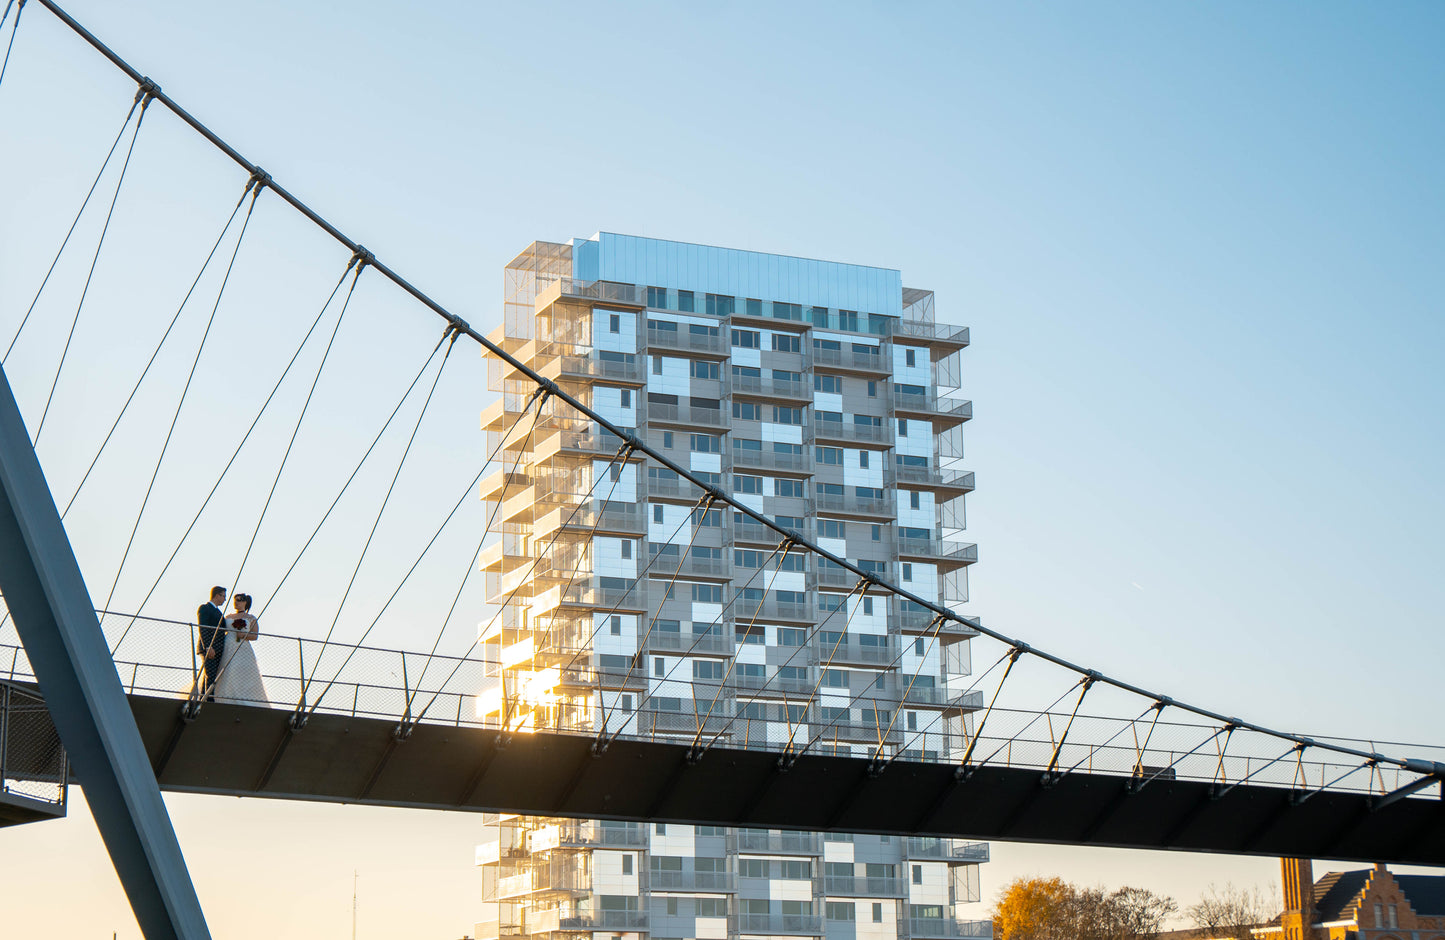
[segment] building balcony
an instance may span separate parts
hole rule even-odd
[[[885,420],[882,424],[861,424],[848,421],[816,420],[813,424],[812,439],[818,442],[831,442],[864,446],[872,445],[882,447],[891,446],[894,441],[893,429],[890,423]]]
[[[596,503],[580,506],[563,506],[540,515],[536,520],[532,534],[534,541],[545,545],[553,532],[562,527],[572,531],[587,533],[633,535],[646,534],[647,524],[643,506],[637,503],[616,501],[608,501],[599,508]]]
[[[684,556],[679,550],[678,554],[655,553],[655,560],[649,570],[650,576],[661,579],[670,579],[675,576],[688,578],[695,577],[714,579],[726,579],[731,577],[731,567],[728,558],[706,558],[697,556],[690,551]]]
[[[993,936],[992,922],[987,920],[959,920],[952,918],[909,918],[900,922],[901,929],[906,925],[906,936],[915,940],[990,940]]]
[[[822,916],[814,915],[759,914],[745,913],[737,915],[738,933],[746,935],[752,934],[769,935],[790,934],[813,935],[821,936],[823,932]]]
[[[910,343],[921,343],[945,349],[944,354],[969,346],[969,328],[946,324],[902,319],[894,322],[894,336],[899,342]],[[943,358],[940,354],[935,352],[933,359]]]
[[[820,855],[822,851],[820,834],[813,832],[776,831],[749,829],[737,829],[736,834],[737,851],[749,854],[774,855]]]
[[[942,472],[932,467],[919,467],[907,466],[895,463],[892,476],[895,483],[917,489],[930,489],[947,499],[973,491],[975,487],[974,472]]]
[[[750,621],[754,619],[768,621],[779,620],[814,622],[814,609],[809,602],[797,603],[779,601],[775,596],[765,596],[760,606],[758,601],[740,597],[734,605],[734,616],[740,621]]]
[[[787,678],[776,675],[770,676],[743,675],[735,673],[730,681],[739,691],[739,698],[754,698],[759,691],[764,694],[805,693],[812,691],[816,682],[816,678]],[[811,659],[800,656],[788,665],[801,667],[811,665]]]
[[[624,306],[641,308],[646,306],[646,296],[644,288],[639,285],[608,281],[588,281],[567,277],[554,280],[538,291],[535,301],[535,309],[539,311],[559,299],[566,297],[597,301]]]
[[[892,519],[896,512],[896,502],[886,494],[881,498],[858,496],[852,493],[839,494],[815,492],[814,496],[808,501],[808,514],[815,516],[819,513],[869,516]]]
[[[579,581],[568,587],[564,584],[560,584],[538,595],[532,606],[535,615],[558,607],[577,607],[608,610],[615,608],[628,612],[647,612],[648,608],[646,583],[645,578],[629,588],[606,586]]]
[[[831,656],[832,663],[844,665],[891,666],[899,657],[899,650],[896,636],[873,636],[872,638],[882,642],[878,645],[861,645],[858,641],[862,635],[845,636],[845,641],[836,644],[815,640],[815,649],[820,660],[826,660]]]
[[[830,876],[826,876],[824,880],[824,889],[827,896],[849,897],[903,897],[906,893],[906,884],[898,877]]]
[[[934,630],[934,620],[936,615],[931,611],[925,609],[921,610],[906,609],[896,603],[889,613],[890,626],[907,635],[931,635]],[[966,624],[946,619],[939,630],[939,636],[945,644],[979,635],[977,630]]]
[[[734,706],[731,701],[720,699],[714,706],[710,695],[705,699],[696,699],[696,714],[690,704],[686,711],[642,709],[632,713],[632,722],[625,727],[623,734],[648,737],[659,735],[666,735],[691,737],[697,734],[715,735],[723,732],[731,723],[730,717]],[[710,707],[713,713],[710,717],[707,713]]]
[[[558,838],[561,845],[576,847],[589,847],[598,846],[632,848],[646,848],[649,843],[648,829],[637,824],[623,823],[615,824],[595,821],[565,823],[559,826]]]
[[[622,439],[599,427],[584,428],[561,428],[553,430],[539,429],[533,438],[533,460],[539,462],[558,454],[566,454],[578,456],[615,455],[623,445]],[[526,439],[524,434],[518,436],[518,440]]]
[[[731,533],[734,541],[761,543],[770,548],[775,547],[783,538],[778,532],[747,516],[733,516]]]
[[[897,541],[897,550],[900,557],[907,560],[916,560],[934,564],[945,570],[951,570],[978,562],[977,544],[930,539],[899,537]]]
[[[713,408],[668,404],[648,401],[645,408],[646,420],[650,423],[662,423],[711,428],[726,428],[730,421],[721,408]]]
[[[812,389],[802,381],[777,380],[771,376],[750,376],[732,375],[731,380],[732,394],[793,400],[812,401]]]
[[[612,383],[640,386],[647,382],[642,360],[632,354],[624,354],[627,358],[620,361],[579,356],[562,356],[540,363],[536,371],[545,378],[561,381],[572,380],[590,382],[600,380]]]
[[[931,422],[935,432],[972,419],[972,402],[967,400],[939,398],[931,391],[917,392],[908,392],[894,385],[892,398],[896,415],[903,417],[914,417]]]
[[[648,873],[647,888],[653,892],[720,893],[735,893],[737,889],[736,876],[731,872],[685,871],[674,871],[650,869]]]
[[[682,653],[689,655],[729,655],[734,651],[735,642],[731,634],[732,626],[724,624],[717,632],[703,634],[676,632],[666,632],[654,629],[648,637],[647,646],[649,652]]]
[[[649,475],[647,481],[647,494],[649,498],[671,499],[692,502],[698,501],[702,495],[701,489],[694,483],[678,475],[668,476],[657,476]]]
[[[798,473],[806,473],[810,470],[809,456],[806,450],[801,453],[781,453],[770,449],[750,450],[734,447],[732,451],[732,462],[735,467],[756,467],[776,471]]]
[[[701,355],[710,357],[725,358],[730,354],[729,339],[725,331],[720,329],[716,332],[696,333],[689,331],[688,324],[678,324],[678,330],[657,329],[650,323],[645,335],[648,349],[667,351],[673,350],[685,352],[691,355]]]
[[[836,350],[814,347],[811,350],[813,366],[849,371],[855,371],[878,375],[890,375],[892,370],[892,359],[879,353],[867,353],[854,349],[847,348]]]
[[[936,837],[908,837],[907,842],[907,854],[909,859],[929,859],[975,863],[983,863],[989,861],[990,855],[988,843]]]
[[[851,589],[856,586],[860,577],[848,569],[832,564],[825,564],[819,560],[814,562],[817,566],[812,578],[814,586],[847,589]]]
[[[529,933],[544,932],[548,930],[579,931],[647,931],[649,924],[648,911],[594,911],[589,913],[578,913],[559,917],[556,926],[551,928],[529,929]],[[553,912],[540,912],[537,918],[545,920],[545,915]]]

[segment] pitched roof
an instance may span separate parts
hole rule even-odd
[[[1331,872],[1316,882],[1313,891],[1318,920],[1325,923],[1343,919],[1343,915],[1364,889],[1372,870],[1365,869],[1345,872]]]
[[[1445,916],[1445,876],[1431,875],[1395,875],[1395,879],[1417,914],[1424,916]]]

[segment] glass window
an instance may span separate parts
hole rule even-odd
[[[678,290],[677,293],[678,304],[677,309],[682,312],[694,312],[695,307],[694,300],[694,293],[691,291]]]
[[[762,317],[762,302],[760,299],[748,298],[746,301],[746,312],[748,316],[758,317]]]
[[[827,393],[841,393],[842,389],[842,380],[840,376],[821,374],[815,374],[814,379],[814,386],[816,391],[821,391]]]
[[[846,538],[846,523],[840,520],[819,518],[817,521],[818,529],[818,536],[821,538]]]
[[[651,370],[653,374],[660,375],[663,373],[663,357],[657,356],[651,356]]]
[[[872,923],[882,923],[882,910],[883,906],[881,902],[874,902],[872,905]]]
[[[778,352],[796,353],[800,352],[800,337],[794,334],[772,333],[771,349]]]
[[[661,524],[664,520],[664,510],[662,505],[653,505],[653,519],[654,523]]]
[[[914,640],[914,651],[917,656],[925,656],[925,640],[921,637]]]
[[[622,389],[620,392],[620,404],[622,408],[628,408],[632,407],[632,391],[629,389]]]
[[[611,615],[610,620],[610,631],[611,635],[617,636],[621,635],[621,616],[617,615]]]
[[[911,563],[905,562],[901,564],[902,574],[902,580],[906,582],[911,582],[913,578],[913,567]]]
[[[832,688],[841,688],[845,689],[849,687],[849,675],[846,671],[835,669],[824,669],[822,675],[822,686]]]
[[[654,676],[665,676],[665,666],[664,659],[660,657],[654,658]]]
[[[803,425],[803,411],[802,407],[773,406],[773,423],[789,425]]]
[[[703,603],[722,603],[722,584],[692,584],[692,601]]]
[[[724,917],[727,913],[727,902],[725,898],[707,897],[698,897],[696,901],[696,916],[701,917]],[[710,860],[700,858],[696,860],[699,865]],[[698,871],[713,870],[698,868]],[[724,869],[715,869],[720,872]],[[701,829],[710,827],[697,827]]]
[[[669,431],[663,431],[663,448],[671,449],[674,445],[673,440],[673,432]]]
[[[906,713],[906,718],[907,730],[912,731],[917,731],[917,713],[911,711]]]
[[[754,378],[761,378],[761,369],[758,367],[751,367],[747,366],[733,365],[731,369],[733,377]]]
[[[802,666],[779,666],[777,675],[780,681],[801,683],[805,683],[808,679],[807,672],[807,668]]]
[[[869,451],[865,450],[860,451],[859,462],[860,468],[867,469],[870,465],[869,463],[870,455]]]
[[[763,477],[739,474],[734,474],[734,488],[736,493],[747,494],[763,494]]]
[[[667,292],[666,288],[656,287],[647,287],[647,306],[652,308],[661,309],[667,309]]]
[[[905,367],[912,368],[916,366],[916,354],[914,349],[907,349],[905,352]]]
[[[691,434],[690,439],[690,448],[692,452],[707,453],[721,453],[720,437],[716,435],[704,434]]]
[[[908,437],[908,419],[904,418],[899,418],[897,421],[898,435],[901,437]]]
[[[874,598],[870,596],[865,596],[863,599],[863,613],[866,615],[872,615],[874,611]]]
[[[787,478],[779,478],[774,480],[775,493],[777,497],[804,497],[803,480]]]
[[[746,401],[738,401],[734,400],[732,410],[733,417],[742,420],[761,420],[761,410],[762,406],[758,403]]]
[[[806,630],[802,629],[794,628],[779,627],[777,631],[779,646],[789,646],[793,647],[802,646],[806,641]]]
[[[634,859],[632,853],[627,853],[622,856],[622,873],[625,875],[629,875],[633,874],[633,867]]]
[[[621,541],[621,557],[624,559],[631,559],[633,552],[633,544],[630,539]]]
[[[882,499],[884,494],[881,488],[859,486],[855,488],[855,495],[860,498],[869,499]]]
[[[647,327],[650,332],[659,333],[676,333],[678,326],[676,322],[668,320],[659,320],[649,319],[647,322]]]
[[[708,293],[705,297],[705,312],[709,315],[723,317],[732,315],[735,308],[735,298],[731,296],[719,295]]]
[[[912,866],[912,883],[916,885],[922,885],[922,866],[916,864]]]
[[[692,521],[695,526],[708,527],[722,527],[722,515],[721,510],[715,509],[711,509],[704,511],[700,509],[694,509],[692,512]]]
[[[775,441],[773,444],[773,452],[777,454],[802,455],[804,451],[802,445]]]
[[[752,858],[739,858],[738,863],[739,876],[746,878],[770,878],[770,867],[768,859]]]
[[[609,317],[609,332],[615,334],[620,333],[620,315],[616,314],[611,314]]]
[[[842,465],[843,452],[841,448],[818,446],[815,452],[815,459],[819,464],[832,465]]]
[[[709,360],[689,360],[689,377],[715,380],[719,378],[719,367],[717,362]]]
[[[910,509],[916,510],[921,508],[921,496],[919,491],[909,491],[909,499]]]
[[[694,660],[693,665],[693,679],[698,680],[722,680],[724,671],[724,667],[722,661],[708,660]]]
[[[621,707],[623,711],[631,712],[633,708],[633,696],[630,694],[623,694],[621,697]]]
[[[811,864],[804,860],[782,860],[780,864],[780,877],[784,879],[800,880],[811,878]]]
[[[877,389],[877,382],[872,380],[867,382],[867,393],[868,397],[876,397]]]
[[[756,349],[760,347],[760,332],[751,330],[732,329],[731,334],[731,346],[741,348],[749,348]]]

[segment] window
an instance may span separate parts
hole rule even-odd
[[[867,382],[867,393],[868,397],[876,397],[877,389],[877,382],[872,380],[871,380]]]
[[[706,897],[696,898],[696,917],[725,917],[727,913],[727,902],[726,898]],[[697,859],[698,864],[713,860]],[[717,827],[698,827],[699,829],[706,828],[719,828]],[[697,871],[711,870],[698,868]],[[724,869],[716,869],[720,872]]]
[[[913,567],[911,563],[905,562],[901,564],[902,576],[902,580],[906,582],[911,582],[913,579]]]
[[[682,871],[681,856],[658,856],[654,855],[649,860],[649,869],[656,871]]]
[[[747,663],[736,663],[734,668],[738,677],[752,679],[763,679],[765,675],[765,668],[763,664]],[[758,703],[752,703],[757,705],[757,714],[745,717],[763,718],[762,705]],[[743,715],[741,708],[738,715]]]
[[[1397,906],[1394,904],[1389,904],[1386,909],[1388,924],[1388,928],[1398,928],[1397,913]]]
[[[656,309],[667,309],[667,289],[658,287],[647,287],[647,306]]]
[[[623,694],[621,697],[621,709],[626,712],[631,712],[633,708],[633,696],[630,694]]]
[[[846,538],[846,523],[840,520],[819,518],[817,521],[818,531],[818,537],[823,538],[835,538],[839,539]]]
[[[909,491],[909,501],[910,509],[917,510],[921,508],[921,494],[917,491]]]
[[[653,522],[657,524],[662,524],[664,521],[664,509],[662,505],[653,505]]]
[[[665,320],[657,320],[649,319],[647,322],[647,327],[650,333],[669,333],[676,334],[678,325],[676,322]]]
[[[884,495],[882,488],[859,486],[855,488],[855,496],[861,499],[868,499],[881,500]]]
[[[923,468],[927,468],[928,464],[928,457],[919,455],[901,455],[896,455],[896,462],[899,466]]]
[[[722,661],[699,660],[693,662],[693,679],[698,680],[722,680],[724,669]]]
[[[632,391],[629,389],[622,389],[619,394],[620,396],[620,404],[622,408],[632,408]]]
[[[739,858],[738,863],[739,876],[745,878],[770,878],[770,867],[768,859],[752,858]]]
[[[871,596],[864,596],[863,601],[863,613],[866,615],[872,615],[874,611],[874,598]]]
[[[917,731],[917,713],[911,711],[906,713],[906,723],[908,731]]]
[[[881,902],[874,902],[872,905],[872,923],[882,923],[882,910],[883,906]]]
[[[786,713],[786,720],[796,723],[805,720],[806,714],[806,706],[799,704],[788,704],[783,711]]]
[[[854,842],[854,836],[850,833],[844,833],[824,832],[824,842],[850,843]]]
[[[806,641],[806,630],[795,628],[791,628],[779,627],[777,631],[779,646],[786,646],[795,647],[802,646]]]
[[[694,509],[692,512],[692,521],[693,525],[703,527],[722,527],[722,515],[721,510],[711,509],[704,511],[700,509]]]
[[[735,308],[735,298],[731,296],[717,295],[709,293],[705,295],[705,312],[712,316],[723,317],[732,315]]]
[[[801,530],[804,523],[803,517],[796,517],[788,515],[777,515],[774,520],[781,527]],[[798,495],[802,495],[800,489]]]
[[[701,434],[691,434],[690,439],[690,448],[692,452],[705,453],[720,453],[722,448],[719,435]]]
[[[619,896],[599,895],[599,909],[603,911],[637,911],[637,896]]]
[[[616,314],[611,314],[609,317],[609,332],[615,334],[620,333],[620,315]]]
[[[898,437],[908,437],[908,419],[904,418],[899,418],[897,421]]]
[[[747,316],[758,317],[762,317],[762,301],[759,299],[747,298],[745,302],[745,308]]]
[[[663,431],[663,447],[666,449],[671,449],[674,445],[673,432],[669,431]]]
[[[782,860],[780,864],[780,877],[784,879],[801,880],[811,878],[811,865],[808,861],[800,860]]]
[[[802,407],[773,406],[773,422],[778,424],[803,425],[803,411]]]
[[[654,658],[654,676],[665,676],[665,668],[664,659],[660,657]]]
[[[614,483],[620,480],[621,467],[618,464],[614,463],[608,466],[609,476],[609,481]]]
[[[844,494],[844,486],[841,484],[827,483],[818,483],[816,486],[817,491],[820,495],[842,497]]]
[[[866,469],[870,466],[869,462],[870,456],[870,452],[866,450],[862,450],[859,454],[859,464],[860,468]]]
[[[654,621],[654,628],[655,632],[666,634],[680,634],[680,621],[673,619],[659,619]]]
[[[677,915],[679,911],[679,906],[678,899],[674,897],[670,897],[665,900],[665,913],[668,915]]]
[[[678,290],[677,297],[678,302],[677,309],[682,312],[694,312],[695,308],[694,295],[692,291]]]
[[[717,362],[709,360],[689,360],[689,373],[691,378],[708,379],[715,380],[719,378],[719,366]]]
[[[629,538],[628,540],[624,540],[620,543],[622,559],[631,559],[633,555],[633,543]]]
[[[764,628],[760,626],[739,626],[736,630],[736,638],[739,643],[761,645],[765,645],[765,635]],[[739,674],[749,674],[742,671],[742,663],[739,667]]]
[[[718,337],[720,333],[719,327],[700,324],[689,324],[688,334],[695,336]]]
[[[736,566],[746,568],[761,568],[765,557],[765,553],[755,550],[747,550],[737,549],[734,553],[734,562]]]
[[[806,594],[803,592],[784,590],[777,590],[776,595],[777,599],[780,604],[788,604],[800,606],[805,606],[807,602]],[[780,569],[781,570],[792,570],[790,569]]]
[[[772,314],[774,318],[796,321],[802,321],[802,309],[801,304],[777,302],[772,302]]]
[[[800,498],[804,496],[804,487],[802,479],[779,478],[774,480],[775,495],[780,498],[789,497],[795,497]]]
[[[814,386],[815,390],[827,393],[839,394],[842,390],[842,380],[840,376],[820,374],[815,374],[814,381]]]
[[[731,367],[732,375],[736,378],[761,378],[761,369],[757,367],[734,365]]]
[[[764,490],[762,477],[738,474],[734,474],[734,486],[735,492],[743,494],[762,494]]]
[[[845,689],[849,687],[849,675],[846,671],[835,669],[824,669],[822,673],[822,686],[830,688],[841,688]]]
[[[655,824],[655,830],[656,834],[661,835],[666,835],[666,824],[660,823]]]
[[[732,439],[734,452],[741,451],[762,452],[762,441],[754,439],[739,438],[735,436]]]
[[[722,603],[722,584],[693,584],[691,588],[692,600],[698,603]]]
[[[798,372],[776,369],[772,369],[772,376],[773,380],[778,383],[790,383],[795,384],[801,387],[802,374]],[[792,392],[797,393],[801,389],[796,389]]]
[[[734,418],[742,420],[761,420],[762,416],[761,412],[762,406],[758,403],[746,401],[737,401],[735,400],[732,405],[732,414]]]
[[[816,448],[815,457],[817,463],[827,465],[842,465],[843,452],[841,448],[819,446]]]
[[[772,340],[771,346],[773,351],[781,352],[796,353],[800,352],[800,339],[797,335],[789,334],[774,333],[771,338]]]
[[[827,593],[820,593],[818,596],[818,605],[820,610],[831,611],[836,610],[841,607],[844,599],[844,595],[831,594]]]
[[[617,615],[610,615],[610,633],[614,636],[621,636],[621,616]]]
[[[808,678],[807,673],[807,668],[802,666],[780,666],[777,673],[778,679],[782,682],[794,682],[800,684],[806,683]]]
[[[627,875],[633,874],[633,855],[629,853],[622,855],[622,874]]]
[[[923,884],[922,877],[922,866],[916,864],[912,866],[912,884],[919,885]]]
[[[905,367],[912,368],[916,366],[916,351],[912,349],[905,349]]]
[[[778,569],[781,571],[792,571],[801,572],[806,570],[806,555],[802,554],[787,553],[779,557],[778,562]]]
[[[816,410],[817,419],[824,424],[842,424],[842,412],[820,410]]]
[[[881,428],[882,424],[882,419],[877,416],[858,414],[853,414],[853,421],[856,426],[864,426],[868,427]]]
[[[871,524],[871,540],[875,542],[881,541],[881,524]]]
[[[731,345],[734,347],[756,349],[760,347],[760,332],[751,330],[732,329],[731,334]]]

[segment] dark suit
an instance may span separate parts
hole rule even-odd
[[[197,651],[203,656],[208,649],[214,650],[213,657],[202,659],[206,678],[205,689],[208,699],[214,699],[214,686],[218,676],[226,641],[226,634],[223,628],[224,616],[222,610],[213,603],[208,602],[197,609],[197,620],[200,638]]]

